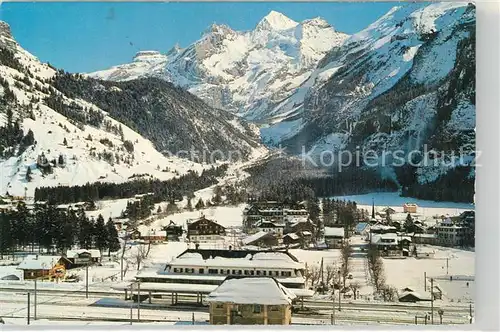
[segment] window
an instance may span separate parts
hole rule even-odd
[[[180,268],[179,271],[181,274],[183,272],[183,268]]]
[[[218,274],[218,269],[208,269],[208,273],[211,274]]]
[[[256,275],[259,276],[261,275],[261,271],[256,271]]]
[[[264,277],[265,275],[266,277],[266,272],[268,271],[264,271],[262,272]]]
[[[270,311],[279,311],[279,306],[275,305],[270,305],[272,306],[269,306]]]
[[[242,274],[242,270],[238,270],[238,275],[241,275]]]
[[[232,274],[236,274],[236,270],[232,270]]]
[[[176,273],[180,271],[176,268],[173,269],[174,273]]]
[[[199,269],[199,274],[204,274],[204,269],[202,268]]]
[[[250,275],[254,275],[254,271],[252,271],[254,270],[250,271]]]
[[[246,269],[244,272],[244,275],[248,275],[249,273],[248,269],[247,271]]]
[[[261,306],[257,304],[255,304],[253,310],[254,313],[261,313]]]
[[[227,270],[227,274],[229,275],[230,274],[230,270]]]
[[[216,309],[217,307],[219,309],[224,307],[224,304],[222,303],[217,303],[216,305]]]

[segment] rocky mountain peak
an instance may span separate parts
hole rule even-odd
[[[289,18],[283,14],[279,12],[273,10],[260,21],[257,25],[256,30],[274,30],[279,31],[292,29],[298,25],[298,23]]]

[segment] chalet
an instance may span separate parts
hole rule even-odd
[[[437,245],[438,243],[438,239],[436,235],[434,234],[423,234],[415,233],[412,237],[412,242],[416,244],[422,244]]]
[[[422,295],[419,293],[412,291],[405,291],[407,292],[403,292],[399,297],[399,301],[402,302],[413,302],[413,303],[421,301],[430,301],[430,296],[426,295],[428,294]]]
[[[273,232],[277,234],[282,235],[284,231],[285,226],[286,225],[275,222],[262,220],[256,224],[255,223],[255,228],[259,231],[269,232]]]
[[[283,238],[283,244],[287,245],[291,245],[299,243],[301,243],[301,237],[296,233],[287,233]]]
[[[212,220],[206,219],[204,216],[196,220],[187,222],[187,238],[192,242],[207,242],[220,240],[222,236],[226,236],[226,228]]]
[[[376,246],[380,253],[385,256],[396,256],[400,255],[409,256],[409,247],[412,239],[408,236],[399,235],[395,233],[384,233],[382,234],[374,234],[371,236],[370,243]]]
[[[151,230],[146,230],[142,231],[140,236],[139,239],[145,241],[152,243],[157,243],[166,241],[167,239],[166,231],[162,230],[149,229]]]
[[[176,225],[173,221],[169,221],[171,222],[166,226],[162,228],[166,233],[167,240],[172,241],[179,241],[179,238],[182,237],[183,231],[183,229],[181,225]]]
[[[313,222],[308,218],[296,218],[289,220],[286,224],[284,232],[285,234],[290,233],[295,233],[304,231],[308,231],[312,233],[314,233],[316,228]]]
[[[287,325],[291,324],[292,308],[292,302],[297,296],[282,286],[275,278],[260,277],[258,278],[227,278],[221,285],[208,295],[207,301],[210,303],[210,325]]]
[[[343,227],[325,227],[324,230],[324,234],[325,242],[329,249],[330,248],[337,249],[342,247],[344,242],[345,232]]]
[[[242,240],[243,245],[250,246],[250,245],[254,246],[263,247],[270,247],[277,246],[279,243],[277,235],[275,233],[271,232],[260,231],[260,232],[254,234],[247,237]]]
[[[386,225],[379,223],[376,224],[371,226],[369,232],[368,237],[368,241],[372,241],[371,240],[374,234],[378,234],[395,233],[397,230],[397,228],[393,226]]]
[[[23,271],[23,276],[25,280],[43,278],[47,278],[56,277],[61,278],[65,276],[65,272],[71,263],[65,257],[59,256],[52,256],[32,255],[28,255],[16,268]]]
[[[94,264],[101,262],[101,252],[96,249],[88,249],[90,250],[82,249],[75,250],[68,250],[66,253],[66,257],[72,264],[72,266],[82,266]]]
[[[417,208],[418,208],[417,204],[411,203],[405,203],[403,206],[403,211],[404,213],[408,213],[412,214],[413,213],[417,213]]]

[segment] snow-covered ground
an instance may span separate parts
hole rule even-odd
[[[448,215],[452,216],[457,215],[466,210],[474,210],[475,208],[474,204],[449,202],[438,202],[418,199],[410,197],[401,197],[398,192],[378,192],[359,195],[336,196],[331,198],[344,200],[355,201],[359,208],[367,209],[371,212],[372,200],[375,205],[377,211],[389,206],[398,212],[403,212],[403,204],[408,203],[414,203],[418,205],[417,212],[427,217],[431,217],[437,215]]]
[[[396,259],[398,258],[384,258],[383,262],[386,279],[387,284],[391,285],[400,289],[408,286],[418,292],[424,292],[424,273],[426,273],[427,279],[427,290],[430,285],[430,279],[434,277],[434,284],[443,288],[444,301],[470,301],[474,299],[475,254],[474,252],[464,250],[426,245],[417,247],[417,252],[430,252],[435,254],[429,258],[417,258],[411,257]],[[454,281],[449,281],[451,276]],[[466,286],[468,281],[469,287]]]

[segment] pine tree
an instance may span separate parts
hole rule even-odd
[[[203,201],[201,197],[196,204],[195,206],[196,210],[199,210],[204,208],[205,206],[204,202]]]
[[[27,167],[26,173],[25,177],[27,182],[31,182],[32,178],[32,172],[30,167]]]
[[[109,237],[107,233],[107,229],[105,225],[103,215],[99,214],[95,224],[94,231],[94,241],[97,248],[98,249],[99,249],[101,253],[107,247],[108,243],[108,239]]]
[[[63,145],[66,146],[67,146],[67,141],[66,136],[63,141]]]
[[[413,231],[414,227],[414,224],[412,216],[408,213],[403,227],[405,231],[406,232],[408,233]]]
[[[107,236],[108,236],[107,240],[108,256],[110,255],[111,251],[116,251],[120,249],[120,245],[118,237],[118,233],[112,219],[110,217],[108,221],[106,224]]]
[[[186,208],[188,211],[192,211],[193,209],[192,205],[191,200],[189,197],[187,203]]]
[[[58,158],[58,164],[60,165],[64,165],[64,158],[62,154],[60,154]]]

